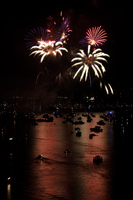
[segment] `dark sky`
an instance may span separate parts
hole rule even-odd
[[[73,32],[71,36],[71,42],[78,44],[79,40],[83,38],[87,29],[93,26],[102,26],[106,31],[108,35],[108,40],[102,48],[104,52],[109,53],[111,57],[110,56],[109,62],[107,68],[108,68],[107,72],[111,80],[116,87],[130,87],[132,83],[132,76],[130,72],[131,68],[131,61],[129,65],[129,59],[130,59],[128,46],[130,38],[130,32],[132,27],[130,23],[130,13],[129,9],[131,5],[126,2],[117,1],[93,0],[89,0],[73,3],[71,3],[75,1],[59,1],[62,3],[58,3],[58,1],[53,2],[39,1],[32,1],[32,3],[23,1],[22,4],[19,0],[17,5],[15,1],[7,4],[7,2],[3,3],[1,9],[1,47],[0,84],[1,84],[0,88],[1,96],[5,95],[15,95],[26,94],[34,92],[34,88],[36,76],[39,71],[39,60],[33,57],[29,57],[28,52],[25,47],[25,43],[24,39],[26,35],[32,28],[47,25],[47,18],[50,16],[57,18],[62,9],[64,15],[70,19],[71,28]]]

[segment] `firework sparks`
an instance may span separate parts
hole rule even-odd
[[[112,86],[111,87],[110,83],[107,83],[106,85],[105,81],[101,80],[100,83],[100,87],[102,90],[103,86],[105,90],[107,95],[112,94],[113,96],[114,92]],[[103,82],[103,83],[102,84],[102,82]]]
[[[93,29],[89,28],[86,33],[87,34],[85,38],[80,41],[81,44],[84,45],[89,44],[93,46],[96,46],[103,45],[107,39],[105,38],[107,38],[107,34],[106,34],[105,30],[101,29],[101,26],[97,27],[93,27],[91,28]]]
[[[102,73],[106,72],[105,71],[105,68],[101,62],[99,61],[106,61],[107,63],[107,60],[102,56],[109,57],[109,55],[102,52],[103,51],[99,48],[95,50],[91,53],[90,54],[91,47],[89,44],[88,47],[87,56],[83,50],[79,50],[80,52],[76,54],[80,57],[76,57],[71,60],[71,62],[78,61],[71,66],[71,67],[78,66],[80,66],[76,73],[75,74],[73,78],[74,79],[75,79],[79,72],[82,70],[82,75],[81,73],[80,81],[82,80],[85,75],[85,81],[87,81],[88,74],[91,72],[89,70],[91,67],[94,72],[95,76],[97,76],[99,78],[101,77],[102,79]]]
[[[70,31],[71,33],[72,31],[69,26],[70,26],[69,23],[68,18],[66,18],[66,20],[65,18],[61,24],[61,28],[60,26],[58,33],[57,31],[57,37],[56,37],[58,41],[63,41],[61,42],[66,43],[66,40],[68,40],[68,36],[70,35]]]
[[[31,54],[30,55],[34,54],[35,55],[40,55],[41,57],[40,63],[41,62],[43,62],[44,58],[49,55],[52,54],[50,55],[56,56],[58,52],[62,57],[62,51],[64,51],[68,52],[68,50],[67,49],[62,47],[63,45],[64,44],[60,41],[57,42],[53,40],[54,41],[47,41],[39,40],[38,43],[40,45],[31,47],[31,50],[33,50]]]
[[[109,95],[109,91],[112,93],[110,94],[114,94],[112,86],[108,83],[106,86],[106,84],[104,85],[106,93],[108,94],[106,95]]]
[[[33,28],[33,29],[29,31],[24,40],[26,41],[26,47],[28,50],[32,48],[31,47],[37,44],[38,40],[45,40],[43,39],[48,40],[49,38],[49,32],[48,32],[46,28],[46,30],[42,27],[36,27],[38,28]]]

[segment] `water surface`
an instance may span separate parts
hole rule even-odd
[[[129,167],[129,162],[126,158],[127,150],[124,140],[124,132],[116,133],[113,128],[113,122],[106,122],[106,125],[102,126],[103,132],[96,134],[98,135],[89,140],[90,128],[95,126],[98,120],[100,120],[99,113],[95,113],[96,117],[93,117],[92,123],[87,123],[87,117],[82,117],[81,113],[76,113],[76,120],[80,115],[85,124],[79,125],[74,125],[69,122],[63,123],[64,119],[54,117],[54,122],[39,122],[37,126],[36,126],[31,123],[21,122],[22,121],[11,122],[1,127],[0,143],[1,147],[0,151],[1,163],[1,169],[0,174],[1,178],[0,183],[1,188],[0,195],[0,199],[17,200],[51,200],[55,199],[70,200],[110,200],[119,199],[130,194],[130,190],[128,186],[130,176],[132,172]],[[103,163],[97,164],[93,163],[93,156],[100,154],[103,158]],[[75,128],[78,126],[81,131],[81,137],[77,137]],[[35,158],[39,155],[41,155],[46,159],[40,160]],[[64,152],[67,148],[71,153],[65,154]],[[10,177],[10,181],[6,180]]]

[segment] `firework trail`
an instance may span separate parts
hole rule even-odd
[[[112,95],[113,94],[114,94],[112,86],[108,83],[107,85],[105,84],[104,83],[105,90],[107,94],[108,96],[110,91]]]
[[[106,83],[105,80],[101,79],[100,82],[100,89],[104,88],[106,92],[107,95],[112,94],[113,96],[114,92],[113,89],[110,83]]]
[[[32,55],[32,54],[41,56],[41,58],[40,62],[42,63],[45,57],[49,55],[56,56],[58,52],[62,57],[62,51],[64,51],[68,52],[68,50],[67,49],[63,47],[63,43],[61,41],[55,42],[57,41],[46,41],[40,40],[38,41],[39,45],[37,46],[35,46],[31,47],[31,50],[33,50],[30,55]]]
[[[66,39],[67,41],[70,34],[71,31],[72,33],[72,30],[70,28],[69,22],[67,17],[66,20],[65,18],[61,24],[61,27],[60,27],[58,32],[57,33],[56,40],[59,41],[63,41],[61,42],[66,43]]]
[[[72,62],[76,61],[76,63],[75,63],[70,67],[79,66],[80,66],[76,73],[75,74],[73,78],[74,79],[75,79],[79,72],[82,70],[82,73],[80,77],[80,81],[82,80],[85,75],[85,81],[87,81],[88,74],[90,73],[90,68],[92,69],[96,77],[97,76],[99,78],[101,77],[102,79],[102,73],[106,72],[105,71],[105,68],[102,63],[102,62],[99,61],[104,61],[108,62],[107,61],[104,57],[109,57],[109,55],[102,52],[102,50],[100,48],[96,49],[91,53],[90,54],[91,47],[89,44],[88,47],[87,56],[84,51],[80,49],[79,51],[81,52],[77,53],[78,57],[73,58],[71,61]]]
[[[107,36],[107,35],[105,31],[106,30],[101,29],[101,26],[97,27],[93,27],[91,28],[93,29],[89,28],[86,33],[86,37],[80,41],[81,46],[82,45],[87,45],[85,44],[89,45],[88,44],[96,47],[97,46],[103,45],[107,39],[106,40]]]

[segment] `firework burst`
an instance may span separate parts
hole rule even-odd
[[[47,41],[39,40],[38,43],[40,45],[31,47],[31,50],[33,50],[31,54],[29,55],[33,55],[32,54],[41,56],[41,58],[40,62],[43,62],[44,58],[49,55],[56,56],[58,52],[62,57],[62,51],[64,51],[68,52],[68,50],[67,49],[63,47],[63,43],[60,41],[57,42],[53,40],[54,41]]]
[[[48,33],[47,29],[45,29],[42,27],[36,27],[38,28],[33,28],[33,29],[29,31],[24,40],[26,41],[26,47],[28,50],[32,48],[31,47],[37,44],[38,40],[45,40],[43,39],[48,40],[49,38],[49,31]]]
[[[66,40],[68,40],[68,36],[71,34],[69,33],[73,31],[70,29],[70,27],[69,22],[67,17],[66,20],[65,18],[61,24],[61,28],[60,26],[58,33],[57,31],[57,38],[56,36],[57,41],[63,41],[61,42],[66,43]]]
[[[105,31],[106,30],[101,29],[101,26],[97,27],[93,27],[91,28],[93,29],[89,28],[86,33],[87,34],[85,38],[80,41],[80,44],[85,45],[87,44],[88,46],[88,44],[94,46],[99,46],[104,44],[107,39],[107,35]]]
[[[85,75],[85,81],[87,81],[88,75],[89,73],[90,75],[90,68],[92,69],[96,77],[97,76],[98,78],[102,78],[102,73],[106,72],[105,71],[105,68],[102,63],[102,62],[99,61],[104,61],[108,62],[107,61],[104,57],[109,57],[109,55],[102,52],[102,50],[100,48],[96,49],[91,53],[90,54],[91,47],[89,44],[88,47],[87,56],[83,50],[78,50],[81,51],[77,53],[78,57],[73,58],[71,61],[71,62],[78,61],[71,66],[71,67],[78,66],[80,66],[76,73],[75,74],[73,78],[74,79],[75,79],[79,72],[82,70],[81,76],[80,77],[80,81],[82,80]]]

